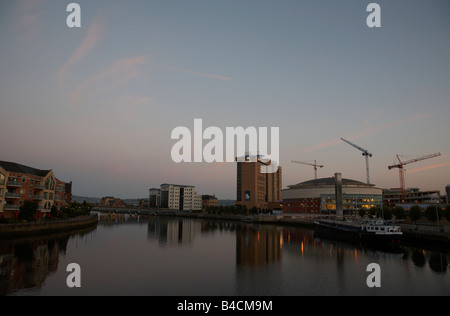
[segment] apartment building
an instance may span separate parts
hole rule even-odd
[[[202,209],[202,196],[197,194],[195,190],[195,186],[186,185],[168,184],[162,184],[159,190],[154,188],[150,189],[150,193],[149,198],[151,206],[165,208],[173,210],[188,211],[197,211]]]
[[[41,170],[12,162],[0,161],[0,217],[9,218],[17,218],[21,207],[27,199],[34,201],[38,204],[38,209],[37,218],[46,217],[50,216],[51,209],[54,205],[59,211],[61,207],[70,203],[72,196],[72,182],[66,183],[56,178],[52,170]]]

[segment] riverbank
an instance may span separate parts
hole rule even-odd
[[[146,216],[168,216],[203,219],[236,221],[248,223],[261,224],[266,224],[282,226],[289,226],[311,228],[315,228],[314,221],[318,216],[301,215],[303,216],[275,215],[263,214],[253,215],[231,214],[224,214],[220,215],[216,214],[191,213],[168,210],[116,210],[112,212],[111,210],[98,208],[94,210],[103,213],[131,214],[138,212],[138,214]],[[430,225],[401,224],[402,231],[404,232],[403,240],[409,245],[414,246],[425,246],[432,247],[436,246],[443,247],[450,247],[450,226],[442,226],[438,227]]]
[[[318,217],[308,216],[293,216],[271,215],[252,215],[248,216],[244,215],[224,215],[204,214],[169,212],[161,212],[157,215],[166,216],[172,216],[203,219],[222,220],[228,220],[252,223],[257,224],[268,224],[282,226],[290,226],[311,228],[315,227],[314,221]],[[426,225],[420,225],[400,224],[401,227],[404,234],[403,241],[409,245],[416,246],[446,247],[450,246],[450,226],[443,226],[439,227]]]
[[[4,224],[0,224],[0,238],[11,238],[29,236],[37,236],[56,233],[63,232],[67,232],[84,228],[95,227],[98,222],[98,218],[97,214],[92,216],[85,216],[73,218],[72,219],[60,220],[43,221],[28,223]]]

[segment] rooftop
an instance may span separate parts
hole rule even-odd
[[[9,172],[25,174],[33,175],[43,177],[44,177],[52,170],[42,170],[23,165],[11,162],[1,161],[0,162],[0,166],[5,170]]]
[[[293,189],[298,188],[313,187],[334,186],[335,186],[335,179],[334,177],[330,177],[328,178],[324,178],[311,180],[300,183],[293,185],[289,185],[288,188]],[[342,185],[345,186],[371,187],[373,187],[376,185],[364,183],[356,180],[342,178]]]

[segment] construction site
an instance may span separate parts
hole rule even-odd
[[[441,196],[440,190],[430,190],[422,191],[418,188],[408,188],[406,185],[406,171],[405,167],[415,163],[427,160],[441,156],[441,153],[436,153],[418,156],[406,156],[397,154],[395,163],[387,166],[388,170],[398,169],[399,173],[399,186],[391,188],[379,188],[374,184],[371,183],[369,159],[374,156],[370,151],[341,137],[341,141],[356,149],[361,153],[365,160],[366,183],[351,179],[343,179],[344,194],[343,199],[345,213],[349,215],[356,215],[360,209],[382,208],[383,206],[391,208],[397,207],[401,207],[409,211],[413,205],[417,205],[424,209],[431,205],[440,205],[445,206],[448,202],[447,196]],[[295,184],[289,185],[287,189],[282,190],[283,208],[283,212],[287,214],[320,214],[324,215],[333,214],[335,210],[334,178],[322,178],[318,177],[318,171],[326,166],[324,163],[300,161],[294,160],[291,163],[294,163],[312,167],[314,171],[314,179]]]

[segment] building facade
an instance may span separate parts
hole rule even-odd
[[[53,205],[58,211],[62,207],[71,203],[72,193],[72,182],[66,183],[57,179],[52,170],[42,170],[11,162],[0,161],[0,217],[9,218],[17,218],[21,207],[26,200],[31,200],[37,203],[38,207],[37,218],[45,217],[49,217]]]
[[[283,213],[292,214],[313,214],[317,215],[324,214],[330,215],[335,214],[336,210],[335,181],[335,177],[330,178],[325,178],[308,181],[294,185],[288,186],[288,189],[282,191],[283,203]],[[382,189],[377,188],[373,185],[364,183],[358,181],[347,179],[342,179],[343,185],[343,202],[344,214],[348,215],[355,214],[361,209],[369,209],[373,207],[381,207],[383,203]]]
[[[195,186],[184,185],[170,184],[162,184],[160,189],[151,188],[149,194],[149,201],[151,207],[155,207],[166,208],[171,210],[190,211],[198,211],[202,210],[202,196],[197,194],[195,190]]]
[[[204,211],[207,207],[211,206],[212,207],[217,207],[218,205],[218,200],[215,196],[207,195],[202,195],[202,208]]]
[[[258,156],[256,160],[246,156],[244,161],[237,161],[237,192],[236,205],[245,206],[249,209],[251,209],[255,207],[261,210],[276,210],[281,209],[281,198],[282,176],[282,168],[279,166],[277,171],[273,173],[261,173],[261,166],[270,166],[271,162],[265,162]]]
[[[433,204],[440,200],[440,191],[436,190],[432,191],[421,191],[417,188],[411,188],[405,190],[405,200],[402,199],[402,194],[401,189],[394,188],[392,189],[383,189],[383,200],[385,205],[392,208],[398,205],[407,204]]]

